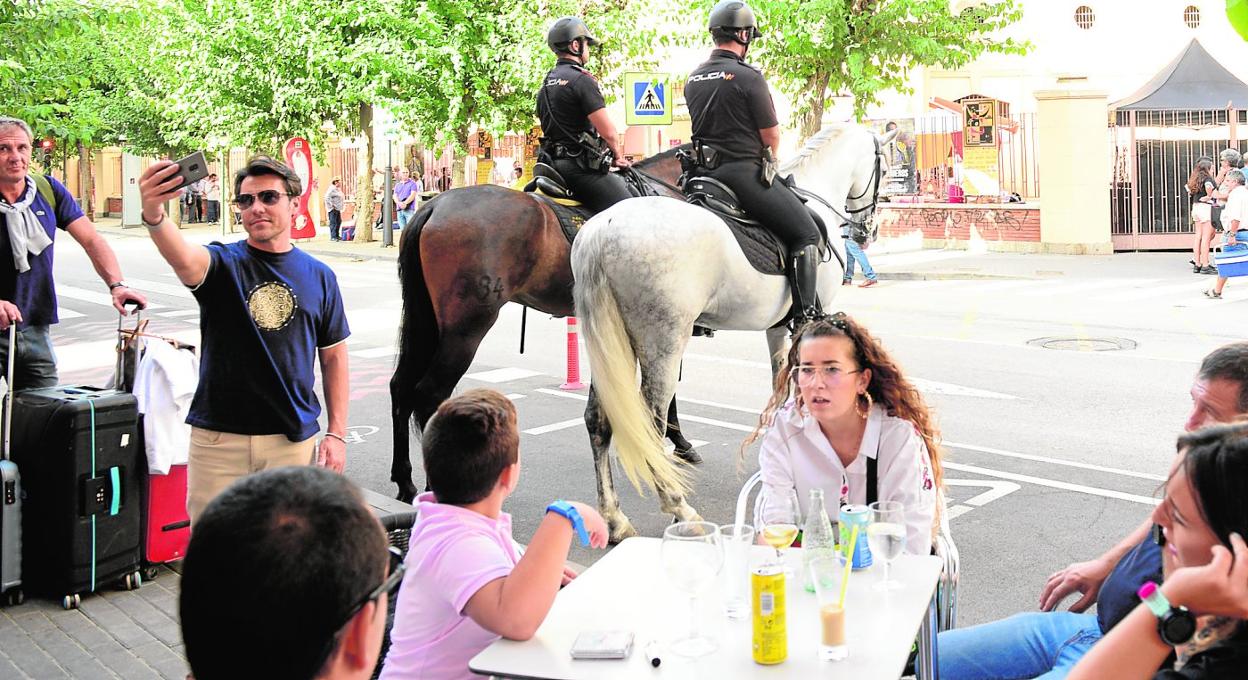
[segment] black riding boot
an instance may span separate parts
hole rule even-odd
[[[790,276],[794,312],[792,316],[795,327],[803,322],[824,317],[816,293],[817,280],[817,269],[820,261],[818,245],[809,245],[793,254],[791,263]]]

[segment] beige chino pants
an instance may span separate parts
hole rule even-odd
[[[313,464],[315,454],[315,437],[299,442],[291,442],[285,435],[242,435],[192,427],[189,452],[187,509],[192,524],[213,498],[236,480],[255,472],[278,467]]]

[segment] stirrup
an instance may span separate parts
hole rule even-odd
[[[714,337],[715,330],[711,328],[694,324],[692,333],[692,337],[704,336],[709,338]]]

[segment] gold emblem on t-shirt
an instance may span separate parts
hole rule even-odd
[[[284,283],[276,282],[267,282],[254,287],[249,294],[247,299],[249,311],[257,327],[264,331],[277,331],[289,324],[297,308],[297,299],[292,289]]]

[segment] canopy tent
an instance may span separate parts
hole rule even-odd
[[[1199,110],[1236,109],[1248,108],[1248,86],[1209,54],[1197,39],[1192,39],[1182,53],[1135,93],[1111,105],[1117,111]]]

